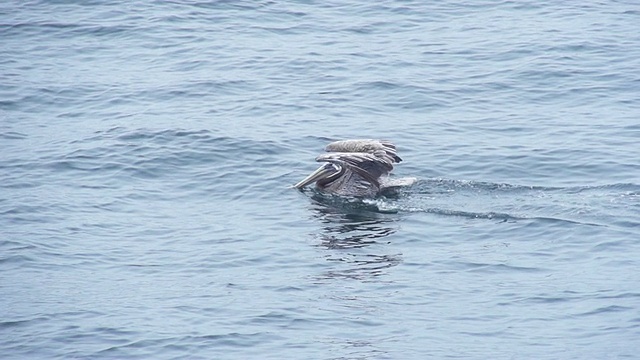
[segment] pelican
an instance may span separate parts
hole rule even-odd
[[[401,185],[409,185],[414,182],[398,184],[388,181],[387,176],[393,169],[393,164],[403,161],[397,154],[395,145],[389,141],[368,139],[352,139],[332,142],[325,147],[326,154],[320,154],[315,161],[326,163],[292,187],[300,189],[316,181],[316,187],[321,191],[343,196],[368,197],[374,197],[386,188]]]

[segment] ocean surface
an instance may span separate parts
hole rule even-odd
[[[332,1],[134,1],[0,1],[0,359],[639,359],[640,349],[640,4],[636,1]],[[404,162],[395,167],[393,177],[417,177],[418,181],[395,196],[370,199],[341,198],[289,188],[319,166],[313,161],[329,141],[352,138],[374,138],[394,141]]]

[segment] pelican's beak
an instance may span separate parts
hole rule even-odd
[[[294,188],[301,189],[307,185],[321,179],[327,177],[336,172],[335,167],[331,164],[325,164],[316,170],[308,176],[293,186]]]

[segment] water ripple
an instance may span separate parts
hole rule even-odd
[[[0,268],[2,275],[0,358],[221,358],[334,359],[511,358],[632,358],[637,354],[640,186],[637,160],[640,39],[637,31],[638,13],[630,2],[405,2],[143,1],[8,1],[0,2],[2,48],[0,94]],[[393,176],[419,178],[418,183],[391,196],[362,200],[330,196],[311,189],[301,192],[288,188],[315,167],[314,158],[328,141],[360,137],[393,139],[404,160]]]

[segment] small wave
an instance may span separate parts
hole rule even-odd
[[[436,208],[429,208],[425,209],[417,208],[408,208],[402,210],[410,212],[419,212],[445,216],[461,217],[469,219],[475,219],[498,220],[502,222],[510,222],[526,220],[535,220],[547,222],[561,222],[593,226],[603,226],[605,225],[594,223],[577,221],[573,220],[553,217],[531,216],[530,217],[524,216],[516,216],[505,213],[493,212],[472,212],[459,210],[455,210]]]
[[[517,266],[501,263],[496,264],[488,263],[480,263],[466,262],[461,264],[466,270],[471,272],[490,273],[507,273],[520,272],[533,273],[542,272],[546,270],[538,267],[533,267]]]
[[[640,184],[628,183],[620,183],[597,185],[592,185],[563,187],[528,185],[523,185],[504,183],[498,183],[468,180],[460,180],[441,178],[435,178],[431,179],[420,179],[414,186],[415,191],[426,191],[435,189],[446,190],[478,190],[489,191],[510,192],[533,191],[560,191],[572,193],[589,191],[606,190],[627,191],[640,192]]]
[[[444,209],[438,208],[428,208],[424,209],[418,208],[409,208],[405,211],[414,212],[418,212],[434,214],[438,215],[449,216],[462,217],[472,219],[483,219],[494,220],[511,221],[522,220],[525,218],[514,216],[504,213],[490,212],[484,213],[455,210]]]
[[[203,138],[209,138],[212,133],[207,130],[192,130],[192,131],[177,129],[167,129],[163,130],[138,130],[125,133],[117,136],[117,139],[125,141],[138,140],[154,140],[164,142],[171,141],[175,139],[184,138],[198,139]]]
[[[8,265],[11,265],[17,267],[25,265],[23,264],[25,263],[34,261],[32,260],[34,259],[30,257],[25,255],[11,255],[9,256],[0,258],[0,264],[4,267]]]
[[[633,312],[635,308],[631,307],[615,305],[607,305],[609,306],[605,306],[597,308],[597,309],[581,313],[582,314],[577,314],[577,316],[587,316],[600,315],[604,313],[619,312]]]
[[[433,179],[423,179],[418,181],[414,187],[418,192],[423,191],[428,191],[436,189],[441,191],[456,190],[471,190],[494,191],[514,191],[547,190],[556,190],[561,188],[553,187],[530,186],[524,185],[517,185],[505,183],[498,183],[467,180],[460,180],[441,178],[435,178]]]
[[[7,132],[0,133],[0,139],[15,140],[19,140],[26,139],[28,135],[18,132],[9,131]]]

